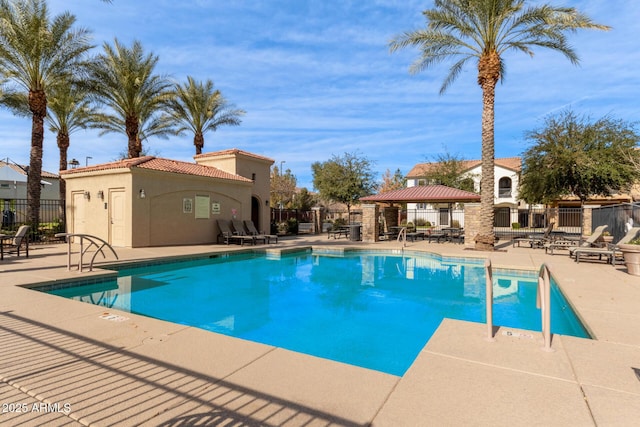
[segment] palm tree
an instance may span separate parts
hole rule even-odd
[[[32,127],[30,161],[28,173],[28,209],[27,218],[30,223],[35,225],[39,223],[44,126],[44,121],[47,111],[47,95],[50,88],[68,79],[82,67],[84,55],[92,47],[89,43],[90,33],[85,28],[74,29],[75,17],[68,12],[58,15],[51,19],[45,0],[0,0],[0,72],[14,85],[6,90],[5,97],[21,93],[32,116]],[[18,114],[25,109],[24,105],[17,109]]]
[[[151,53],[145,54],[140,41],[134,41],[130,49],[120,44],[116,39],[113,47],[106,43],[104,45],[104,53],[97,56],[90,66],[90,84],[98,102],[110,108],[112,112],[100,114],[101,121],[95,125],[107,132],[115,132],[123,130],[120,125],[124,124],[124,129],[128,139],[128,154],[129,158],[139,157],[142,150],[140,132],[141,124],[143,119],[152,121],[157,113],[162,110],[171,96],[170,92],[171,82],[165,77],[153,73],[159,58]]]
[[[51,89],[48,100],[48,114],[46,120],[49,125],[49,129],[57,134],[57,143],[59,150],[59,171],[67,170],[67,153],[70,143],[70,135],[80,129],[86,129],[96,118],[96,108],[89,98],[87,89],[69,81],[65,81]],[[60,186],[60,195],[61,199],[65,199],[65,182],[61,179]]]
[[[169,114],[173,122],[178,126],[177,130],[178,134],[188,131],[194,132],[194,143],[196,150],[196,155],[201,154],[204,143],[204,133],[208,131],[215,131],[220,125],[237,125],[241,123],[240,117],[246,113],[242,110],[233,108],[223,96],[219,90],[214,90],[214,84],[210,79],[205,82],[196,82],[190,75],[185,85],[175,84],[175,95],[169,103]]]
[[[493,225],[494,221],[494,118],[495,88],[498,81],[504,79],[505,67],[502,56],[509,51],[520,51],[533,57],[533,47],[550,48],[563,54],[574,64],[578,64],[578,57],[567,41],[565,33],[582,29],[593,29],[608,30],[607,26],[595,24],[590,18],[573,8],[557,7],[547,5],[525,6],[526,0],[434,0],[435,8],[422,12],[427,21],[427,28],[404,33],[390,42],[391,52],[410,46],[419,47],[422,56],[410,67],[410,72],[418,72],[449,59],[459,58],[452,66],[440,90],[440,94],[444,93],[450,84],[458,77],[464,66],[470,60],[477,60],[477,81],[482,90],[483,107],[482,118],[482,164],[480,221],[479,232],[475,239],[477,249],[492,250],[494,245]]]

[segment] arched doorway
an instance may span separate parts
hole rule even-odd
[[[251,201],[251,219],[254,224],[258,230],[262,230],[263,226],[260,220],[260,202],[258,198],[254,196],[252,196]]]

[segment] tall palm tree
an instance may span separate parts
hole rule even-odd
[[[171,82],[165,77],[153,73],[159,58],[151,53],[146,55],[140,42],[135,40],[131,48],[121,45],[116,38],[113,46],[104,43],[104,53],[97,56],[90,66],[90,84],[98,102],[110,108],[111,111],[100,115],[101,121],[95,126],[103,129],[107,132],[116,132],[120,130],[120,124],[124,124],[124,129],[128,139],[128,154],[129,158],[139,157],[142,150],[140,132],[141,119],[151,120],[163,109],[171,95]]]
[[[96,106],[91,101],[86,88],[73,83],[69,81],[65,81],[58,85],[51,88],[48,99],[48,114],[46,120],[49,126],[50,131],[56,133],[57,143],[59,150],[59,171],[67,170],[67,154],[70,143],[70,135],[76,131],[82,129],[86,129],[96,118]],[[61,199],[65,199],[65,182],[61,179],[60,186],[60,195]]]
[[[413,45],[421,50],[421,56],[410,68],[410,72],[418,72],[449,59],[456,58],[440,90],[441,95],[459,75],[466,63],[471,60],[477,61],[477,81],[482,90],[483,109],[482,116],[482,155],[481,200],[479,233],[476,237],[476,249],[492,250],[494,245],[494,116],[495,88],[498,82],[504,78],[505,70],[503,55],[509,51],[519,51],[533,56],[533,47],[551,48],[563,54],[574,64],[578,64],[578,57],[567,41],[566,33],[584,29],[608,30],[607,26],[595,24],[590,18],[573,8],[557,7],[546,5],[525,6],[526,0],[434,0],[435,8],[422,12],[427,21],[427,28],[404,33],[390,42],[391,52]]]
[[[32,127],[30,161],[28,173],[28,209],[27,218],[30,223],[35,225],[39,223],[44,126],[44,121],[47,111],[47,95],[51,87],[70,78],[83,64],[84,54],[92,47],[89,43],[90,34],[87,29],[74,28],[76,18],[67,11],[51,19],[45,0],[0,0],[0,70],[12,85],[6,92],[22,93],[32,117]]]
[[[188,131],[194,132],[194,143],[196,150],[196,155],[201,154],[204,143],[204,134],[208,131],[216,131],[220,125],[237,125],[241,123],[240,117],[245,114],[244,110],[234,108],[223,96],[219,90],[214,90],[214,84],[210,79],[205,82],[196,82],[193,77],[188,76],[188,81],[183,85],[175,84],[175,95],[169,102],[169,116],[176,125],[178,134]]]

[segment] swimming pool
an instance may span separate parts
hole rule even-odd
[[[449,259],[427,254],[403,254],[379,252],[306,252],[280,255],[240,254],[121,270],[116,280],[46,291],[62,296],[204,329],[397,375],[404,374],[444,317],[477,322],[485,322],[485,278],[482,260]],[[536,273],[494,270],[494,323],[501,326],[540,331],[540,311],[535,307]],[[588,337],[587,333],[555,285],[552,294],[552,332],[560,334]]]

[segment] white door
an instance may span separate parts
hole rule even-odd
[[[109,190],[109,216],[110,220],[109,229],[109,243],[113,246],[119,246],[121,247],[126,245],[125,230],[126,230],[125,221],[125,190]]]
[[[83,192],[74,192],[72,195],[72,212],[73,218],[72,227],[71,233],[78,234],[86,234],[85,215],[85,201]]]

